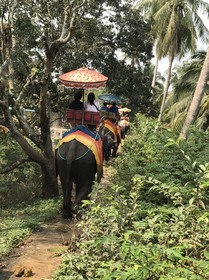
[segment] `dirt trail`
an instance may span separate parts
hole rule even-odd
[[[0,273],[0,280],[8,280],[19,279],[14,275],[17,274],[21,275],[24,271],[23,277],[28,277],[34,280],[51,279],[54,271],[58,268],[61,261],[61,255],[69,248],[65,245],[68,245],[73,234],[76,229],[76,225],[71,221],[62,219],[60,216],[59,220],[55,220],[43,225],[40,231],[34,233],[25,241],[23,245],[15,249],[7,260],[1,265],[5,266]]]
[[[69,246],[68,246],[73,235],[76,234],[76,226],[75,222],[69,220],[63,219],[59,216],[56,220],[50,222],[42,225],[41,230],[32,234],[24,243],[23,245],[15,249],[9,257],[4,263],[0,263],[0,280],[16,280],[20,278],[14,275],[17,274],[22,274],[22,277],[27,277],[33,280],[51,280],[56,269],[57,270],[62,260],[62,256],[67,250]],[[102,178],[101,184],[109,184],[112,174],[111,168],[105,167],[104,170],[104,178]]]

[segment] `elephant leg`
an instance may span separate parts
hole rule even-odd
[[[106,150],[103,155],[104,160],[107,162],[108,162],[110,157],[110,153],[109,150]]]
[[[125,139],[125,127],[123,125],[121,128],[121,138],[124,139]]]
[[[96,163],[94,158],[92,159],[91,159],[87,162],[85,161],[83,166],[82,164],[82,172],[78,178],[77,176],[76,186],[76,190],[75,207],[77,208],[82,204],[82,200],[88,200],[89,198],[89,194],[90,194],[92,190],[92,186],[94,182],[95,178],[96,168]],[[92,164],[91,162],[92,160]]]
[[[103,137],[102,152],[103,150],[103,159],[108,162],[109,160],[110,154],[110,150],[109,152],[110,148],[109,149],[110,145],[108,141],[108,137]]]
[[[115,143],[114,147],[113,145],[112,157],[116,157],[117,149],[117,144]]]
[[[112,157],[116,157],[117,155],[117,153],[119,145],[117,142],[114,148],[112,153]]]
[[[90,182],[85,182],[85,186],[83,183],[79,184],[76,185],[76,193],[75,206],[78,207],[82,204],[82,200],[86,200],[89,199],[89,194],[90,194],[92,190],[93,180],[88,181]]]
[[[60,179],[62,187],[63,199],[63,203],[62,216],[63,218],[67,218],[72,219],[72,200],[71,202],[72,186],[73,186],[72,182],[68,182],[66,174],[67,174],[67,170],[65,165],[63,165],[59,170]]]
[[[72,187],[73,185],[71,181],[68,186],[66,188],[65,193],[63,193],[63,212],[62,214],[63,218],[67,218],[72,219],[73,215],[72,210],[72,203],[71,199],[72,191]]]
[[[118,138],[116,143],[115,144],[113,148],[112,157],[116,157],[119,145],[120,145],[120,139]]]

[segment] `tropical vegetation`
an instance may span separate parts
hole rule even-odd
[[[134,122],[131,127],[131,131],[123,143],[121,155],[111,162],[112,182],[102,187],[96,183],[89,201],[85,201],[80,213],[81,220],[77,222],[78,232],[71,241],[69,249],[59,270],[55,272],[54,279],[167,279],[208,279],[209,246],[208,241],[209,234],[208,227],[208,174],[209,170],[208,161],[208,133],[195,128],[191,129],[187,141],[180,140],[173,132],[166,129],[152,134],[157,120],[137,114]],[[18,203],[10,197],[13,207],[8,204],[4,205],[1,214],[1,261],[8,254],[12,247],[17,245],[33,231],[39,229],[42,223],[58,214],[61,201],[53,199],[39,201],[35,195],[29,204],[27,200],[28,196],[27,189],[22,201]]]
[[[187,142],[176,139],[175,135],[166,130],[152,134],[157,121],[137,115],[134,123],[131,128],[131,133],[126,140],[122,149],[122,154],[113,164],[117,170],[113,184],[107,185],[104,189],[97,184],[91,196],[91,201],[85,201],[84,205],[89,208],[83,212],[83,217],[79,224],[80,234],[73,241],[63,263],[54,279],[155,279],[208,279],[209,246],[208,239],[209,235],[208,224],[208,189],[209,183],[208,179],[209,169],[207,156],[208,152],[208,133],[193,129]]]
[[[72,0],[52,1],[2,0],[0,4],[0,41],[1,45],[0,70],[0,201],[1,207],[0,256],[1,260],[22,240],[39,227],[41,223],[57,215],[60,207],[59,186],[55,171],[53,146],[50,129],[53,112],[58,114],[63,124],[68,101],[74,93],[73,89],[65,89],[60,83],[58,78],[60,74],[84,66],[96,69],[108,77],[107,88],[100,93],[107,91],[115,94],[122,98],[125,106],[132,108],[130,116],[132,121],[131,130],[122,147],[122,155],[109,163],[116,174],[109,186],[102,188],[96,183],[90,200],[84,202],[84,207],[81,211],[81,220],[78,224],[80,235],[73,240],[62,266],[55,274],[54,279],[181,279],[208,279],[209,272],[208,189],[209,168],[208,161],[208,106],[209,52],[197,53],[196,42],[199,37],[208,40],[209,35],[199,15],[199,8],[204,8],[209,15],[209,4],[204,1],[177,0],[139,1],[105,0]],[[155,49],[157,59],[168,57],[170,62],[166,79],[160,75],[151,63]],[[176,55],[183,58],[185,54],[190,58],[177,67],[171,68]],[[30,116],[26,115],[27,109],[34,113]]]
[[[95,68],[109,77],[109,90],[131,98],[125,98],[146,113],[151,104],[150,76],[143,76],[144,67],[150,63],[152,48],[152,37],[149,33],[150,24],[145,22],[140,18],[136,16],[136,12],[131,9],[131,3],[123,3],[123,1],[90,1],[84,0],[72,1],[13,1],[5,0],[0,3],[1,21],[1,70],[0,112],[1,116],[0,124],[8,128],[12,136],[21,147],[25,155],[21,162],[32,161],[41,167],[42,192],[45,197],[53,197],[58,195],[58,188],[54,162],[54,156],[50,133],[51,117],[52,112],[60,112],[60,119],[62,120],[69,98],[69,92],[62,87],[57,78],[63,72],[78,68],[84,65]],[[125,52],[133,51],[143,63],[140,68],[128,65],[118,59],[116,52],[121,49]],[[28,108],[35,111],[32,118],[27,118],[25,113]],[[131,32],[136,34],[138,41],[132,40]],[[139,91],[144,94],[131,94]]]
[[[182,127],[186,117],[187,112],[192,100],[196,87],[197,82],[200,74],[205,57],[206,52],[196,52],[189,60],[184,61],[182,65],[175,67],[171,80],[172,90],[169,95],[165,105],[164,121],[170,122],[170,126],[176,133],[180,133]],[[201,100],[201,104],[199,104],[199,110],[197,115],[194,121],[196,127],[206,130],[208,126],[208,119],[207,115],[208,109],[208,86],[206,83],[203,97]]]
[[[152,30],[156,41],[156,56],[158,60],[166,56],[169,58],[169,62],[167,74],[160,111],[156,128],[157,129],[160,122],[161,122],[170,84],[171,72],[174,59],[176,57],[182,58],[187,52],[196,50],[197,39],[201,37],[204,39],[208,37],[209,33],[208,29],[204,24],[198,12],[200,8],[204,11],[209,9],[209,4],[204,1],[191,1],[187,0],[183,1],[175,0],[171,1],[163,0],[161,1],[139,0],[138,5],[139,9],[143,9],[145,12],[145,16],[149,16],[153,21],[153,26]],[[156,79],[156,71],[154,77]],[[151,85],[155,85],[154,81]]]

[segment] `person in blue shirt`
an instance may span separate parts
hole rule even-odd
[[[101,111],[103,111],[108,112],[109,110],[108,105],[107,107],[107,102],[104,102],[102,108],[101,106]]]
[[[116,116],[118,119],[119,115],[119,111],[117,106],[115,102],[113,102],[111,107],[109,108],[109,112],[111,112],[115,114],[115,118]]]

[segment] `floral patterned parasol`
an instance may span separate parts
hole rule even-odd
[[[59,78],[61,82],[65,87],[72,88],[81,88],[85,89],[92,88],[101,88],[106,86],[106,83],[108,79],[109,78],[96,71],[85,67],[83,67],[76,70],[73,70],[64,74],[60,75]]]

